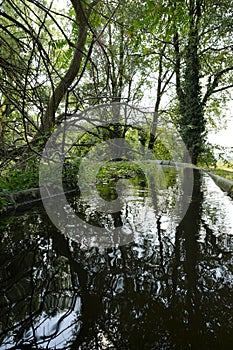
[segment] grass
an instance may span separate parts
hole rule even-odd
[[[216,168],[211,168],[213,167],[206,169],[208,170],[212,172],[212,173],[233,181],[233,164],[226,165],[223,163],[218,162]]]

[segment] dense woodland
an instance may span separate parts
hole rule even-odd
[[[149,106],[152,114],[142,130],[137,131],[137,136],[144,145],[154,152],[160,147],[156,135],[159,116],[172,120],[182,136],[194,164],[214,161],[212,149],[207,141],[207,134],[210,127],[219,127],[223,122],[223,110],[230,98],[233,86],[232,23],[233,4],[231,0],[194,0],[160,1],[106,0],[101,1],[77,0],[64,1],[32,0],[2,0],[0,7],[1,25],[0,42],[0,130],[1,190],[11,190],[36,186],[37,182],[38,164],[42,150],[47,139],[60,123],[74,114],[94,106],[116,102],[128,103],[134,106]],[[112,138],[115,132],[119,137],[119,126],[107,125],[104,131],[104,138]],[[103,139],[103,130],[96,130],[95,141]],[[81,135],[84,146],[90,142],[90,135]],[[84,147],[76,150],[78,156],[82,156],[88,150]],[[165,158],[167,152],[162,152]]]

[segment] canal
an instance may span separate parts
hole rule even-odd
[[[51,222],[42,204],[35,205],[26,210],[2,216],[0,227],[1,234],[0,275],[1,282],[0,295],[0,349],[65,349],[78,350],[117,349],[121,350],[216,349],[232,349],[233,331],[233,201],[219,189],[208,175],[197,170],[193,170],[193,186],[184,218],[179,217],[179,212],[175,206],[180,175],[174,169],[166,172],[166,186],[161,191],[154,188],[140,175],[131,180],[127,180],[120,210],[112,214],[101,215],[95,211],[99,199],[92,197],[90,205],[84,204],[78,191],[66,198],[81,220],[91,223],[93,227],[107,227],[110,236],[115,228],[120,227],[127,240],[125,244],[120,242],[105,247],[92,244],[85,236],[85,230],[81,232],[78,239],[72,234],[72,222],[67,224],[65,232],[58,230]],[[110,203],[117,197],[115,183],[113,184],[99,184],[97,187],[99,195]]]

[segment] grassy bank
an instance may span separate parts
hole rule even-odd
[[[218,162],[216,168],[211,167],[206,169],[207,170],[211,171],[212,173],[225,178],[233,181],[233,164],[225,165],[224,163]]]

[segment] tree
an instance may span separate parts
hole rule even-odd
[[[180,54],[179,41],[180,34],[177,32],[173,36],[176,62],[176,89],[179,102],[180,119],[179,124],[181,134],[190,154],[193,163],[197,165],[198,155],[202,152],[206,134],[205,131],[205,122],[203,105],[201,99],[201,95],[200,74],[201,70],[199,53],[200,39],[199,32],[201,17],[201,1],[190,0],[188,4],[187,9],[188,20],[186,37],[187,42],[185,50],[184,65],[185,65],[184,72],[183,86],[181,86],[180,78],[181,72],[180,73],[179,54]]]
[[[146,33],[148,40],[153,32],[153,41],[155,49],[163,43],[168,47],[163,55],[170,58],[165,62],[170,63],[170,71],[175,73],[175,80],[171,80],[169,87],[173,90],[172,84],[175,83],[176,95],[176,99],[178,103],[178,115],[175,120],[182,136],[190,153],[193,163],[197,163],[198,157],[205,148],[208,120],[209,114],[214,104],[216,107],[216,99],[222,99],[225,103],[227,91],[233,87],[233,82],[231,73],[233,69],[231,36],[232,10],[232,2],[227,0],[219,2],[215,1],[191,0],[186,1],[180,0],[174,2],[168,1],[159,2],[155,3],[148,0],[145,7],[142,23],[142,30],[150,33]],[[170,107],[173,108],[174,104],[170,99]],[[157,85],[156,92],[160,91]],[[223,93],[222,97],[219,93]]]
[[[215,93],[232,88],[232,78],[227,74],[233,70],[231,48],[229,41],[231,35],[229,31],[229,14],[232,10],[232,5],[229,1],[214,3],[209,1],[191,0],[186,3],[187,28],[186,29],[187,33],[184,37],[184,32],[179,28],[173,36],[173,42],[175,57],[176,85],[177,96],[179,101],[179,108],[180,114],[179,125],[181,133],[189,151],[194,165],[198,160],[198,156],[203,152],[206,139],[206,127],[207,121],[206,108]],[[226,4],[230,5],[223,17],[218,16],[226,9]],[[229,83],[225,86],[221,86],[228,75]],[[214,42],[218,43],[218,52],[217,55],[214,46]],[[214,61],[214,65],[210,68],[210,61]],[[207,87],[203,88],[207,81],[208,81]],[[183,68],[181,61],[183,55]],[[218,15],[213,14],[216,11]],[[174,11],[178,9],[175,7]]]
[[[20,0],[16,5],[10,1],[4,1],[1,13],[4,22],[1,26],[3,30],[2,41],[8,49],[1,52],[2,81],[1,88],[2,94],[8,98],[22,116],[22,124],[31,123],[35,132],[48,133],[56,121],[59,106],[74,80],[79,79],[83,73],[81,68],[84,63],[84,58],[89,59],[96,38],[93,36],[92,40],[86,43],[91,30],[91,16],[98,5],[99,1],[87,2],[79,0],[72,0],[66,15],[58,13],[53,9],[51,4]],[[7,61],[5,52],[9,52],[9,48],[16,56],[11,55],[11,61]],[[7,80],[10,76],[14,75],[14,84],[7,87]],[[34,110],[33,116],[27,116],[33,106]],[[72,33],[68,38],[64,26]],[[40,118],[35,119],[36,113]],[[87,43],[90,47],[85,48]],[[19,105],[18,101],[23,101]]]
[[[169,101],[168,113],[174,115],[178,104],[178,111],[175,120],[195,164],[198,160],[198,156],[204,150],[209,116],[213,119],[213,114],[219,106],[219,98],[226,99],[227,92],[233,85],[231,74],[233,67],[231,36],[231,21],[232,5],[229,0],[220,2],[207,0],[171,1],[156,2],[147,0],[140,4],[132,1],[111,2],[70,0],[63,14],[56,11],[55,2],[19,0],[15,3],[11,0],[3,0],[2,7],[0,66],[1,115],[0,130],[1,156],[6,160],[20,156],[23,150],[29,149],[41,154],[37,146],[42,144],[60,121],[78,111],[83,110],[90,106],[107,102],[126,102],[139,104],[142,100],[145,89],[153,87],[155,99],[153,115],[145,127],[144,143],[152,150],[156,140],[157,120],[159,113],[163,112],[162,98]]]

